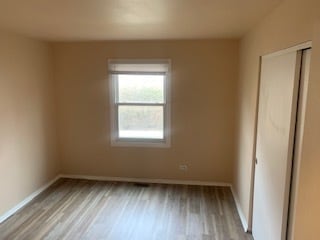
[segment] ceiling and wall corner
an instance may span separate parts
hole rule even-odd
[[[283,0],[230,0],[226,1],[216,0],[139,0],[132,1],[124,0],[60,0],[54,1],[32,0],[1,0],[0,5],[0,27],[21,33],[28,36],[54,41],[103,40],[118,40],[183,39],[226,38],[239,38],[272,9]]]

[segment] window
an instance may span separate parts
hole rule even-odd
[[[109,60],[109,73],[111,85],[111,127],[112,131],[111,142],[113,146],[139,146],[162,147],[167,147],[170,145],[169,132],[170,115],[169,98],[169,78],[170,60]]]

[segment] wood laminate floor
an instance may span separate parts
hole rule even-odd
[[[59,240],[66,239],[78,240],[82,239],[99,240],[211,240],[250,240],[251,236],[243,232],[239,217],[237,213],[230,189],[226,187],[188,186],[180,185],[151,184],[147,186],[141,186],[130,183],[96,181],[64,179],[60,179],[43,193],[33,200],[26,206],[0,225],[0,239],[12,240],[17,239],[35,240],[40,239],[55,239]]]

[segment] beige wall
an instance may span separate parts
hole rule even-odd
[[[62,157],[62,173],[69,174],[80,174],[100,176],[194,180],[225,182],[231,182],[234,156],[235,102],[238,62],[238,40],[206,40],[202,41],[161,41],[66,43],[54,43],[55,65],[55,73],[58,88],[60,145]],[[172,128],[171,148],[140,148],[110,147],[109,95],[107,69],[107,58],[170,58],[172,62],[171,96],[172,104],[172,112],[171,116]],[[181,172],[178,168],[179,164],[187,164],[189,168],[187,172]]]
[[[54,118],[54,108],[52,95],[51,56],[51,51],[48,45],[40,42],[4,32],[0,32],[0,125],[0,174],[1,178],[0,185],[0,216],[13,207],[50,180],[54,178],[58,172],[58,163],[56,158]]]
[[[258,83],[259,75],[259,56],[304,42],[309,40],[313,40],[313,48],[308,97],[305,124],[300,175],[298,186],[298,196],[297,203],[296,220],[294,228],[295,238],[301,240],[307,239],[314,240],[319,239],[318,233],[319,223],[318,216],[320,216],[320,188],[316,186],[320,181],[320,175],[318,171],[320,168],[320,152],[319,148],[320,136],[320,100],[319,96],[320,88],[320,74],[319,70],[320,46],[320,28],[319,21],[320,5],[318,0],[288,0],[283,3],[247,34],[244,37],[241,41],[240,50],[240,70],[238,106],[239,113],[238,126],[238,143],[237,158],[234,170],[234,176],[233,185],[245,217],[250,223],[251,219],[250,201],[252,173],[254,150],[254,139],[256,112]]]

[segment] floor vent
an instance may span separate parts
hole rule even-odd
[[[148,187],[151,185],[147,183],[134,183],[135,186],[140,187]]]

